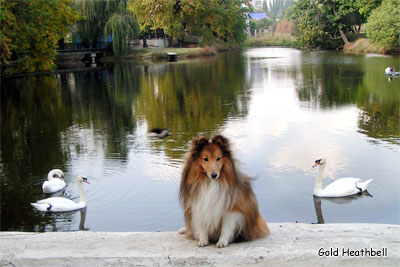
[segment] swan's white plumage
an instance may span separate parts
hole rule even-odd
[[[54,193],[63,190],[66,186],[65,180],[60,179],[64,177],[64,173],[60,170],[58,169],[54,169],[48,173],[48,181],[45,181],[42,186],[42,189],[44,193]]]
[[[325,158],[317,161],[315,166],[319,166],[319,171],[316,178],[314,188],[313,195],[320,197],[341,197],[348,196],[356,194],[361,193],[366,190],[369,184],[373,179],[365,181],[360,180],[362,179],[349,177],[350,178],[342,178],[335,181],[328,185],[324,188],[322,188],[322,183],[323,173],[325,166],[326,162]]]
[[[36,203],[31,203],[31,205],[40,211],[47,212],[64,212],[78,210],[86,207],[86,202],[82,184],[83,181],[87,183],[88,183],[86,178],[81,176],[79,176],[77,180],[78,185],[80,192],[80,201],[77,203],[69,199],[62,197],[53,197],[37,201]]]
[[[62,197],[51,197],[53,198],[49,198],[41,200],[35,203],[31,203],[34,207],[40,211],[47,212],[61,212],[78,210],[86,207],[86,202],[81,202],[77,203],[69,199]]]

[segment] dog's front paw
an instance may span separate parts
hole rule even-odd
[[[187,230],[187,228],[185,227],[183,227],[179,229],[178,232],[180,234],[185,234]]]
[[[200,241],[196,244],[200,247],[204,247],[209,245],[209,242],[206,240],[198,240]]]
[[[219,240],[216,245],[217,248],[224,248],[228,246],[228,242],[223,240]]]

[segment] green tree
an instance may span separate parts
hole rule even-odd
[[[320,0],[316,1],[310,0],[300,0],[295,2],[294,6],[291,10],[291,19],[295,24],[297,31],[297,35],[302,46],[318,47],[325,48],[338,48],[349,42],[347,36],[348,33],[357,33],[361,24],[365,22],[365,17],[360,15],[360,6],[364,0]],[[368,13],[367,8],[364,12]],[[338,40],[342,40],[342,42],[338,42]]]
[[[109,0],[102,0],[98,1],[94,0],[75,0],[74,4],[77,9],[82,16],[81,20],[77,23],[75,28],[73,39],[80,39],[81,43],[97,42],[97,40],[103,37],[104,33],[104,28],[107,21],[117,8],[117,2]]]
[[[264,2],[263,7],[264,11],[266,12],[268,16],[271,21],[272,30],[273,30],[272,34],[273,36],[276,29],[278,21],[283,18],[287,9],[292,6],[295,1],[293,0],[270,0],[269,5]]]
[[[366,20],[368,18],[371,12],[375,9],[381,4],[382,0],[356,0],[356,6],[357,4],[359,14],[363,16]]]
[[[181,4],[184,4],[177,1],[163,0],[158,1],[146,0],[139,0],[131,1],[128,2],[128,10],[135,14],[136,18],[141,26],[141,30],[145,32],[149,29],[155,30],[158,29],[163,29],[165,33],[171,36],[175,37],[179,37],[183,38],[185,33],[184,29],[184,23],[181,17],[181,10],[182,12]]]
[[[383,0],[381,6],[372,11],[366,26],[367,30],[367,35],[370,39],[372,43],[384,48],[389,51],[392,50],[400,49],[400,2],[397,0]]]
[[[161,29],[168,35],[182,40],[186,34],[190,34],[202,36],[207,43],[215,36],[226,41],[230,40],[238,42],[244,41],[246,37],[245,33],[247,14],[250,9],[248,0],[233,0],[229,1],[207,0],[200,0],[196,1],[188,0],[161,0],[157,1],[147,0],[130,0],[128,3],[128,9],[135,14],[142,31]]]
[[[2,23],[1,45],[2,51],[2,62],[6,63],[10,57],[11,53],[15,54],[18,60],[18,71],[26,72],[39,71],[45,71],[50,69],[54,66],[54,62],[56,55],[56,46],[58,41],[66,35],[69,30],[69,26],[73,24],[78,18],[78,14],[72,9],[70,0],[62,0],[58,1],[46,0],[22,0],[18,1],[1,1],[2,11],[1,17]]]
[[[15,46],[12,45],[12,29],[16,27],[16,19],[14,15],[10,10],[16,3],[8,2],[4,0],[0,0],[0,19],[1,27],[0,36],[1,62],[1,66],[4,66],[4,64],[8,64],[8,60],[10,59],[11,55],[11,51]]]
[[[129,41],[137,37],[138,35],[138,30],[139,26],[136,21],[131,14],[127,11],[126,6],[126,2],[121,1],[119,4],[117,11],[110,17],[105,25],[104,32],[104,37],[106,40],[107,36],[113,36],[113,51],[116,56],[119,56],[127,53]]]
[[[330,32],[329,34],[331,38],[336,38],[338,37],[336,32],[339,32],[340,36],[345,44],[349,43],[346,33],[350,32],[354,29],[353,25],[360,25],[365,22],[365,18],[359,14],[359,6],[357,3],[358,0],[319,0],[319,7],[324,15],[330,23],[334,26],[333,28],[334,32]]]
[[[127,0],[75,0],[75,6],[82,15],[82,19],[77,24],[74,33],[74,39],[80,39],[81,42],[87,45],[91,42],[95,45],[99,39],[105,38],[106,39],[111,35],[113,39],[113,51],[115,55],[119,56],[126,53],[128,48],[128,42],[132,39],[137,37],[138,31],[138,25],[134,17],[126,10]]]
[[[272,22],[266,18],[262,18],[264,19],[256,20],[250,20],[250,29],[253,30],[259,30],[268,29],[271,25]]]
[[[332,45],[332,41],[326,33],[331,30],[331,26],[325,17],[315,1],[305,0],[300,0],[295,2],[294,6],[291,10],[291,16],[290,20],[294,22],[295,27],[294,29],[294,33],[297,38],[297,42],[300,47],[315,47],[330,48]]]

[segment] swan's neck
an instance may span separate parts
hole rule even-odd
[[[80,202],[85,202],[86,200],[85,201],[85,196],[81,180],[79,183],[78,181],[78,185],[80,193]]]
[[[48,181],[50,181],[54,179],[53,175],[54,177],[54,173],[52,170],[48,175],[47,179],[48,177]]]
[[[318,173],[315,180],[314,191],[314,193],[322,190],[322,178],[325,167],[325,165],[320,165],[318,168]]]

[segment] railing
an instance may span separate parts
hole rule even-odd
[[[106,50],[111,49],[112,45],[112,42],[90,42],[88,43],[58,43],[57,46],[56,50],[59,51],[79,51],[88,50]]]

